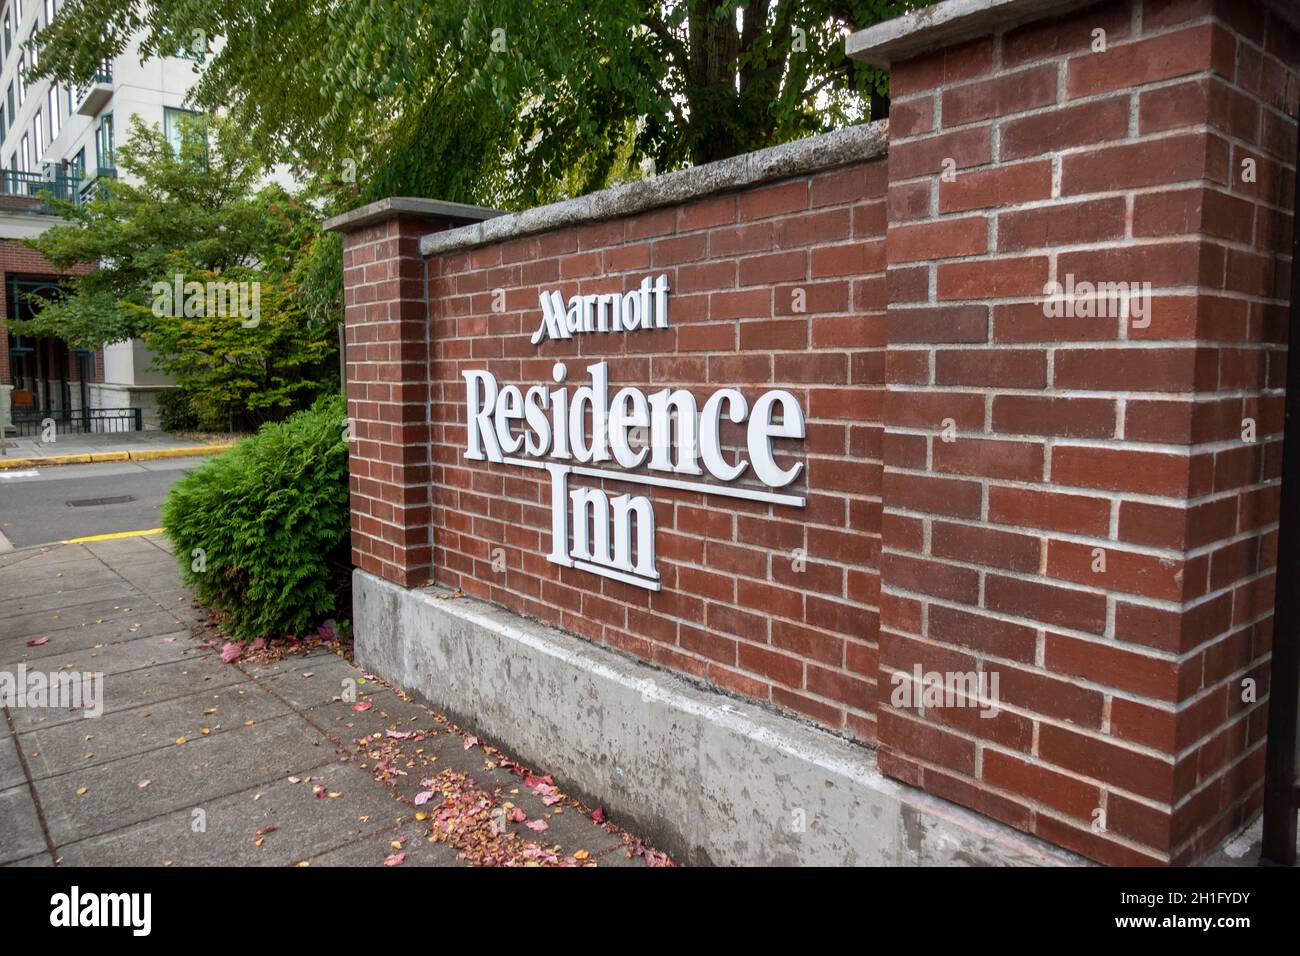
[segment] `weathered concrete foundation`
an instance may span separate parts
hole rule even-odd
[[[439,591],[406,589],[358,569],[354,574],[356,653],[359,664],[497,743],[523,761],[548,768],[566,791],[604,805],[608,812],[684,863],[743,865],[1073,865],[1085,862],[1072,854],[882,775],[872,751],[816,728],[695,685],[678,676],[479,601]]]

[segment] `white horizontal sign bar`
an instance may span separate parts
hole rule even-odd
[[[573,567],[653,591],[661,591],[661,581],[623,572],[603,565],[596,564],[581,560],[573,559]]]

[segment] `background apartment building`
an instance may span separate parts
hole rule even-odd
[[[156,425],[156,395],[170,386],[167,376],[152,369],[151,356],[139,341],[117,343],[95,352],[71,349],[61,340],[23,335],[23,322],[33,313],[29,297],[54,294],[63,278],[47,261],[19,241],[59,222],[41,196],[43,190],[79,202],[107,179],[117,177],[114,147],[126,137],[132,115],[179,137],[178,118],[187,112],[183,101],[196,78],[193,60],[186,56],[155,58],[141,64],[134,41],[84,86],[47,80],[28,83],[23,73],[37,63],[24,43],[62,13],[59,0],[0,0],[0,270],[3,274],[0,298],[0,430],[20,419],[52,417],[85,422],[85,409],[124,411],[120,416],[98,411],[105,419],[94,428]]]

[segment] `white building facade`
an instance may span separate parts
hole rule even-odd
[[[194,59],[184,56],[153,58],[141,63],[136,42],[105,63],[92,82],[82,85],[44,79],[29,83],[24,74],[37,63],[26,42],[62,13],[59,0],[0,0],[0,250],[0,268],[4,269],[3,310],[0,314],[0,337],[8,353],[0,357],[0,428],[6,424],[6,408],[30,405],[38,409],[141,409],[144,427],[157,426],[156,396],[170,386],[168,377],[152,368],[152,357],[139,341],[116,343],[95,354],[75,352],[48,340],[35,342],[20,335],[23,292],[57,279],[40,257],[17,242],[60,222],[36,195],[46,189],[65,198],[84,197],[109,178],[116,178],[115,147],[127,137],[133,115],[178,136],[178,120],[187,113],[185,97],[197,78]]]

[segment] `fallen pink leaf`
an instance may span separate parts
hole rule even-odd
[[[139,781],[137,785],[139,788],[143,789],[149,786],[152,780],[145,779]]]
[[[353,705],[351,709],[355,712],[362,712],[367,711],[373,708],[373,703],[369,701],[362,701],[364,702],[359,702]]]
[[[387,730],[386,736],[393,739],[404,740],[412,736],[414,732],[402,732],[391,730]]]
[[[527,822],[526,825],[527,828],[536,832],[542,832],[549,829],[549,825],[544,820],[538,819]]]
[[[221,660],[226,663],[231,663],[240,657],[243,652],[243,647],[237,643],[231,642],[226,642],[222,647],[220,654]]]
[[[386,866],[399,866],[405,861],[405,852],[400,852],[386,857],[384,862]]]
[[[606,822],[606,815],[603,806],[598,806],[592,815],[592,819],[599,824]]]
[[[49,640],[48,635],[38,638],[26,641],[26,646],[31,647],[37,647],[46,644]]]
[[[515,807],[508,816],[509,821],[517,823],[524,822],[527,818],[526,814],[520,807]]]
[[[478,737],[473,736],[468,736],[465,740],[463,749],[467,750],[479,743]]]
[[[426,790],[417,794],[414,799],[414,804],[417,806],[421,806],[428,802],[434,795],[434,792]]]

